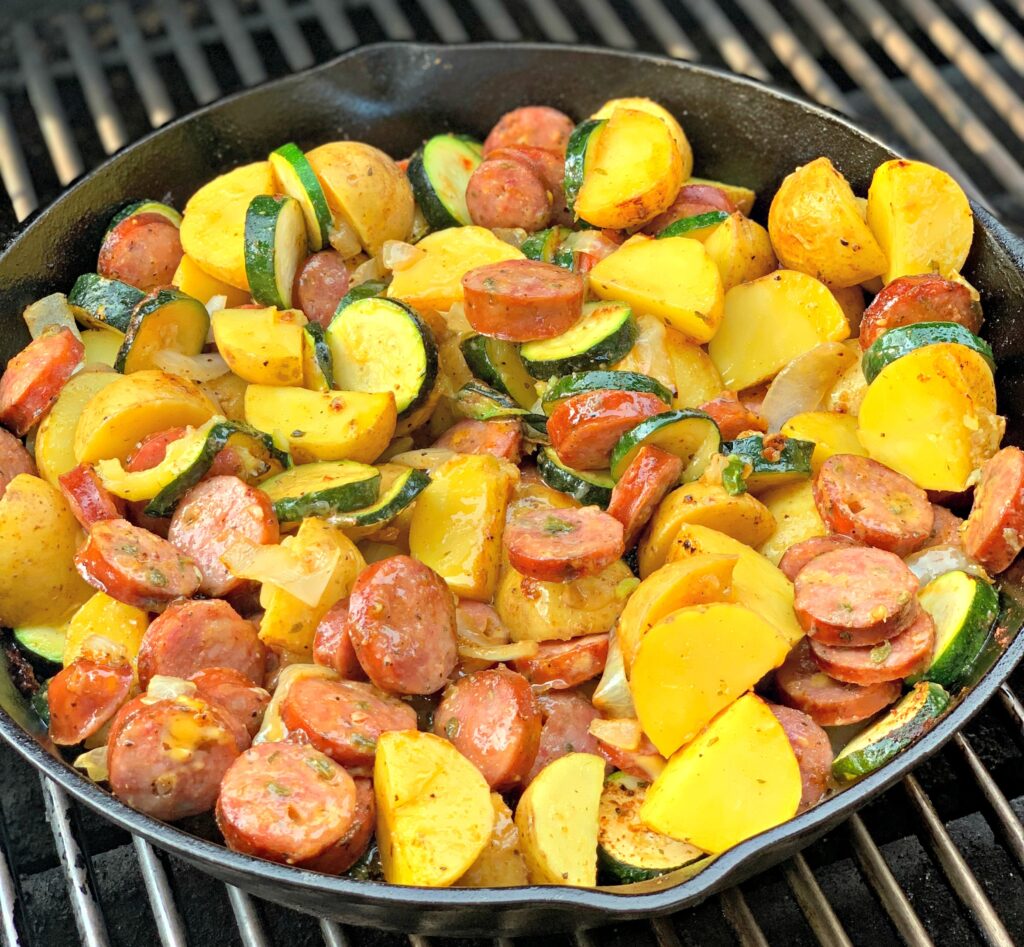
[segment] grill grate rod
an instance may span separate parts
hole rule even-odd
[[[118,0],[110,6],[110,17],[117,34],[118,42],[136,87],[144,104],[150,124],[155,128],[168,122],[174,115],[174,108],[162,79],[157,72],[145,44],[142,34],[132,14],[124,0]]]
[[[739,939],[742,947],[768,947],[768,942],[738,885],[719,894],[719,900],[724,916]]]
[[[652,33],[661,43],[666,52],[672,57],[688,60],[695,60],[699,58],[698,51],[678,22],[660,0],[634,0],[633,5]]]
[[[154,848],[141,837],[133,836],[133,842],[161,942],[164,947],[187,947],[187,941],[180,915],[177,909],[164,868]]]
[[[253,898],[247,893],[232,885],[225,885],[232,910],[245,947],[270,947],[270,943],[265,933]]]
[[[833,909],[825,897],[804,858],[801,854],[797,854],[785,865],[784,872],[788,883],[819,942],[824,947],[853,947]]]
[[[160,7],[167,34],[176,58],[181,65],[192,94],[200,105],[209,103],[220,97],[221,91],[195,34],[188,25],[179,0],[162,0]]]
[[[18,931],[15,921],[15,914],[18,903],[18,890],[16,880],[11,870],[6,851],[6,836],[0,828],[0,941],[8,947],[20,947],[20,940]]]
[[[1024,40],[1003,15],[986,0],[954,0],[961,10],[965,13],[982,36],[1000,53],[1016,72],[1024,76]],[[1024,0],[1014,0],[1017,13],[1024,19]]]

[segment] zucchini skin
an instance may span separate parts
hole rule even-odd
[[[312,379],[304,379],[308,385],[315,380],[314,390],[326,391],[334,388],[333,359],[331,351],[326,341],[324,330],[320,324],[311,322],[304,326],[305,344],[308,348],[308,356],[311,363],[307,367],[319,377]],[[308,357],[304,349],[304,358]]]
[[[608,878],[607,883],[612,885],[629,884],[650,880],[670,872],[676,869],[649,869],[627,864],[616,859],[599,844],[597,852],[599,874]]]
[[[130,203],[113,215],[108,224],[106,231],[107,234],[118,224],[132,216],[142,213],[155,213],[165,218],[176,227],[180,228],[182,216],[175,208],[163,202],[152,200],[141,200]]]
[[[88,325],[98,327],[108,326],[127,333],[134,307],[143,299],[145,294],[135,287],[117,280],[107,278],[95,273],[87,273],[79,276],[68,295],[68,302],[78,319]]]
[[[587,151],[593,135],[607,124],[607,119],[587,119],[576,126],[569,138],[566,149],[564,184],[566,203],[569,210],[574,212],[576,199],[583,183]]]
[[[979,353],[994,371],[995,363],[993,352],[987,342],[963,326],[952,322],[927,322],[898,326],[885,332],[873,342],[862,357],[862,368],[866,381],[870,384],[887,365],[917,349],[931,344],[952,343],[963,345]]]
[[[552,448],[547,447],[537,453],[536,461],[539,475],[546,485],[554,489],[573,497],[585,505],[595,505],[606,509],[610,501],[614,483],[608,474],[590,471],[585,474],[560,464]]]
[[[723,454],[741,457],[751,465],[753,471],[745,478],[747,490],[755,492],[801,479],[811,478],[811,459],[815,446],[814,442],[785,437],[777,458],[771,459],[764,456],[764,436],[759,434],[742,437],[723,444],[721,450]],[[781,435],[773,435],[772,441],[776,443]]]
[[[526,372],[518,346],[513,343],[477,335],[465,338],[460,345],[460,349],[473,375],[497,391],[509,396],[525,409],[532,409],[538,399],[532,377]]]
[[[669,407],[672,402],[672,394],[669,389],[652,377],[634,372],[607,370],[593,370],[564,376],[551,383],[541,399],[544,412],[550,414],[558,402],[573,396],[597,390],[621,390],[651,393],[660,399]]]
[[[478,381],[471,381],[463,385],[454,396],[455,408],[463,416],[474,420],[483,421],[499,418],[521,417],[528,414],[527,410],[521,407],[511,398],[498,390]]]
[[[714,420],[704,412],[694,409],[682,409],[665,412],[646,418],[621,437],[612,452],[610,466],[612,477],[617,479],[622,476],[636,452],[646,443],[656,437],[658,433],[672,426],[687,422],[700,421],[707,429],[705,439],[713,433],[717,439],[712,453],[719,453],[721,445],[718,427]],[[692,467],[699,457],[696,451],[691,457],[681,457],[686,462],[680,483],[689,482],[698,478],[707,465],[707,462],[697,470]],[[654,440],[655,445],[674,453],[671,445]],[[703,444],[698,447],[698,451],[704,448]]]
[[[387,286],[382,280],[368,280],[351,288],[340,301],[336,309],[334,316],[347,306],[362,299],[379,297],[385,294]]]
[[[727,220],[730,215],[726,211],[716,210],[679,219],[665,227],[656,235],[656,239],[678,236],[687,236],[706,228],[713,227]]]
[[[455,146],[463,157],[472,162],[475,156],[475,161],[466,174],[466,181],[482,161],[482,147],[468,136],[441,134],[428,139],[409,161],[407,175],[417,203],[431,228],[437,230],[472,224],[467,211],[466,219],[462,219],[447,206],[432,181],[427,166],[435,157],[428,153],[444,146]],[[438,159],[445,157],[441,154]]]
[[[402,474],[392,487],[372,505],[343,514],[335,518],[338,525],[356,527],[371,526],[385,523],[391,520],[412,503],[416,498],[432,481],[425,471],[411,468],[408,472]]]
[[[284,472],[264,482],[262,487],[272,500],[275,512],[280,522],[297,522],[311,516],[326,518],[360,509],[376,503],[381,479],[379,471],[367,465],[346,461],[338,461],[303,465]],[[289,483],[285,478],[300,478],[304,468],[319,467],[333,467],[350,464],[373,472],[362,479],[346,481],[302,493],[275,497],[276,488]]]
[[[586,350],[560,358],[536,358],[537,350],[542,353],[561,337],[556,337],[540,343],[526,343],[519,348],[524,366],[530,375],[541,380],[608,367],[623,358],[632,348],[636,341],[638,334],[636,322],[630,309],[626,308],[626,315],[619,326],[590,345]],[[591,311],[598,311],[609,304],[599,304]],[[581,321],[586,320],[588,314],[585,310]],[[568,331],[574,332],[577,326]]]
[[[197,355],[201,353],[210,328],[210,318],[205,306],[198,300],[174,288],[162,288],[144,297],[134,309],[124,339],[116,357],[114,365],[115,370],[125,374],[146,368],[154,367],[151,363],[129,364],[132,359],[134,349],[147,327],[146,322],[147,318],[166,306],[179,305],[187,307],[198,322],[194,337],[200,345],[177,349],[187,355]],[[182,332],[178,337],[179,341],[186,335]]]
[[[282,196],[258,195],[251,200],[247,210],[244,229],[244,253],[246,277],[254,300],[262,305],[286,309],[291,307],[291,285],[285,286],[278,285],[276,258],[280,249],[278,245],[278,229],[286,207],[299,204],[292,197]],[[303,221],[303,236],[305,237],[305,214],[298,208]]]
[[[304,206],[303,211],[306,218],[311,250],[317,251],[328,245],[332,221],[326,198],[319,180],[304,153],[295,143],[289,142],[272,152],[287,164],[304,191],[315,218],[316,228],[310,227],[311,221]]]

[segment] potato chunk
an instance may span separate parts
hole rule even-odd
[[[765,276],[776,268],[777,261],[768,232],[763,226],[739,213],[735,213],[716,228],[704,242],[705,249],[719,270],[725,292],[743,282],[747,282]]]
[[[214,313],[212,320],[214,339],[218,350],[233,372],[246,381],[255,384],[291,386],[301,386],[303,382],[303,327],[307,320],[300,310],[293,309],[280,311],[273,307],[261,309],[224,309]]]

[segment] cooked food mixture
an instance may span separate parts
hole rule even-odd
[[[962,275],[974,227],[965,193],[946,173],[918,161],[886,161],[861,197],[825,156],[797,169],[760,201],[741,183],[699,179],[683,127],[653,100],[613,100],[581,123],[548,106],[529,106],[501,116],[484,141],[442,132],[401,162],[362,142],[334,141],[303,151],[294,143],[205,183],[180,211],[152,198],[129,204],[109,221],[94,271],[25,310],[32,341],[6,365],[0,390],[0,618],[42,682],[31,703],[61,752],[125,803],[162,821],[212,816],[230,849],[302,868],[426,887],[627,884],[700,864],[883,766],[933,727],[970,682],[993,637],[1000,602],[993,582],[1024,546],[1024,452],[1002,444],[990,346],[980,337],[983,301]]]

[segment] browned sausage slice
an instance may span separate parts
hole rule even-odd
[[[665,495],[677,485],[682,471],[682,462],[680,458],[657,447],[645,444],[637,453],[613,489],[607,512],[622,523],[624,530],[624,545],[628,549],[635,545],[642,530],[652,516]]]
[[[373,837],[376,826],[376,804],[372,779],[356,777],[354,781],[356,790],[356,805],[354,819],[349,831],[339,845],[339,863],[338,872],[345,872],[355,864],[365,853]]]
[[[534,510],[519,514],[508,523],[504,532],[504,544],[511,565],[522,574],[541,581],[566,582],[582,576],[598,574],[624,553],[623,528],[619,521],[594,506],[577,509],[562,509]]]
[[[972,509],[962,533],[964,547],[968,554],[977,560],[992,574],[1000,573],[1008,568],[1024,545],[1024,451],[1011,445],[1002,449],[983,465],[981,480],[976,488]]]
[[[372,767],[378,737],[385,731],[416,729],[417,721],[415,710],[404,702],[379,690],[369,683],[349,681],[334,681],[324,678],[302,678],[290,687],[281,704],[281,717],[289,731],[304,733],[309,742],[340,764],[349,767]]]
[[[964,521],[943,506],[933,503],[932,505],[934,517],[931,533],[921,548],[926,548],[938,545],[951,545],[958,546],[962,545],[962,538],[961,531]]]
[[[125,502],[107,491],[92,467],[88,465],[79,465],[58,477],[61,491],[75,517],[84,529],[88,530],[97,522],[108,519],[120,519],[125,517]]]
[[[612,390],[600,390],[573,396],[558,403],[548,419],[548,434],[559,459],[566,465],[579,470],[603,469],[608,467],[611,452],[621,436],[645,419],[665,411],[666,405],[655,395],[650,393]]]
[[[795,582],[794,610],[801,624],[808,633],[824,644],[855,647],[878,645],[905,629],[917,614],[918,580],[906,565],[892,553],[865,547],[851,547],[826,553],[815,558],[798,573]]]
[[[249,737],[244,727],[222,708],[195,697],[156,700],[144,695],[124,705],[113,720],[108,741],[108,765],[111,788],[116,796],[133,807],[155,818],[172,821],[211,810],[217,798],[222,778],[232,763],[248,745]]]
[[[285,743],[266,743],[251,748],[239,757],[225,774],[216,808],[217,823],[230,849],[274,861],[329,873],[342,872],[347,854],[344,843],[352,830],[356,818],[357,796],[354,780],[340,766],[312,747]]]
[[[574,687],[594,678],[603,672],[608,652],[609,634],[595,634],[572,639],[568,641],[548,641],[540,643],[537,654],[532,657],[516,660],[513,664],[515,670],[521,674],[533,685],[548,685],[553,690],[562,690]]]
[[[819,536],[798,542],[786,550],[779,563],[779,568],[791,581],[795,581],[797,575],[811,561],[824,553],[860,545],[855,541],[838,533],[826,536]]]
[[[848,725],[867,719],[898,699],[901,693],[901,684],[896,681],[871,685],[859,685],[840,682],[830,677],[820,668],[811,651],[809,641],[803,640],[792,650],[784,663],[776,672],[776,686],[782,703],[808,714],[819,726],[827,727]]]
[[[85,656],[76,659],[49,681],[46,694],[50,715],[49,733],[54,743],[67,746],[75,745],[100,730],[114,715],[128,697],[132,686],[133,676],[131,665],[126,662],[116,664],[102,663]]]
[[[550,338],[562,334],[572,327],[581,317],[585,283],[580,275],[548,263],[522,259],[488,264],[468,271],[461,280],[464,291],[464,307],[467,320],[477,332],[495,338],[519,342]]]
[[[517,161],[530,167],[543,184],[548,193],[551,206],[551,223],[568,226],[572,225],[573,217],[566,204],[564,190],[564,156],[559,152],[534,146],[521,145],[497,148],[487,154],[488,160],[503,158]]]
[[[869,458],[855,455],[836,454],[826,459],[815,478],[813,488],[815,502],[822,519],[831,532],[846,535],[860,542],[904,556],[918,549],[927,539],[933,527],[934,513],[927,494],[906,477]]]
[[[262,687],[254,685],[251,679],[234,668],[224,667],[207,667],[195,672],[188,679],[196,685],[199,696],[211,703],[218,705],[227,711],[246,728],[251,737],[258,731],[271,695]]]
[[[522,433],[519,421],[512,419],[502,419],[483,421],[464,419],[459,421],[437,440],[434,446],[468,454],[489,454],[518,465],[522,447]]]
[[[865,310],[861,321],[859,338],[861,346],[865,350],[887,330],[900,326],[923,322],[958,322],[976,334],[979,330],[982,322],[980,307],[975,304],[968,289],[962,284],[948,280],[935,273],[897,277],[884,287]]]
[[[827,789],[833,758],[833,753],[827,733],[806,713],[786,706],[771,704],[770,708],[783,727],[796,756],[801,775],[802,793],[797,812],[803,812],[818,802]]]
[[[98,521],[90,530],[87,540],[75,555],[76,568],[85,581],[121,602],[152,611],[161,611],[173,599],[190,597],[199,589],[200,573],[193,559],[183,554],[167,541],[122,519]]]
[[[733,440],[748,431],[767,432],[767,422],[765,418],[751,409],[741,401],[735,391],[725,390],[709,402],[700,405],[699,409],[712,417],[718,426],[723,440]]]
[[[146,293],[170,284],[183,255],[178,228],[163,216],[155,213],[140,213],[126,218],[109,230],[102,243],[97,264],[97,272],[104,277],[115,279],[136,287]]]
[[[499,148],[522,145],[543,148],[563,156],[574,127],[573,121],[561,111],[547,106],[528,106],[515,109],[503,115],[489,133],[483,144],[484,156]]]
[[[466,205],[473,224],[488,228],[521,228],[533,233],[547,226],[551,218],[552,200],[545,184],[532,167],[523,162],[509,158],[486,158],[473,172],[466,187]]]
[[[929,614],[921,608],[915,619],[905,631],[875,647],[838,647],[824,644],[816,640],[811,640],[811,649],[818,664],[829,675],[842,682],[866,685],[901,680],[921,670],[930,663],[935,643],[935,626]]]
[[[334,669],[344,680],[366,680],[366,675],[359,663],[349,634],[348,623],[349,600],[345,598],[336,603],[322,618],[316,630],[314,638],[313,657],[314,663]]]
[[[219,557],[241,537],[258,544],[273,544],[279,541],[279,525],[269,497],[262,491],[233,476],[218,476],[201,482],[191,489],[180,502],[172,518],[168,534],[169,542],[196,560],[202,575],[201,592],[212,597],[220,597],[246,588],[246,581],[231,574]]]
[[[479,769],[493,790],[503,791],[523,785],[537,755],[541,731],[541,715],[529,683],[522,675],[503,667],[473,672],[454,683],[447,690],[434,716],[434,733],[446,738]]]
[[[150,624],[144,634],[138,656],[138,672],[140,684],[144,689],[153,675],[187,678],[197,671],[209,667],[232,668],[240,672],[253,684],[263,683],[266,660],[265,648],[252,624],[240,616],[227,602],[219,600],[174,602]]]
[[[339,303],[348,291],[350,278],[348,270],[340,254],[333,250],[323,250],[311,255],[299,269],[294,280],[293,295],[296,308],[301,309],[309,321],[317,323],[326,328],[336,311]]]
[[[8,362],[0,381],[0,422],[20,437],[25,435],[41,418],[57,398],[63,386],[84,358],[84,345],[68,328],[63,327],[54,332],[47,332],[35,339]]]
[[[349,599],[349,634],[359,662],[373,683],[385,691],[403,694],[431,694],[441,689],[457,665],[455,604],[453,596],[439,575],[419,561],[403,555],[380,560],[364,569],[355,582]]]
[[[543,719],[539,748],[533,764],[525,780],[526,785],[548,764],[572,752],[582,752],[601,755],[601,746],[589,731],[589,724],[601,715],[586,698],[576,691],[556,691],[538,695],[536,699]]]
[[[649,782],[657,772],[659,766],[664,766],[664,759],[647,736],[643,733],[638,747],[634,750],[629,750],[598,740],[598,753],[615,769]]]
[[[2,498],[10,481],[20,474],[37,475],[37,470],[32,457],[19,439],[10,434],[7,430],[0,428],[0,498]]]

